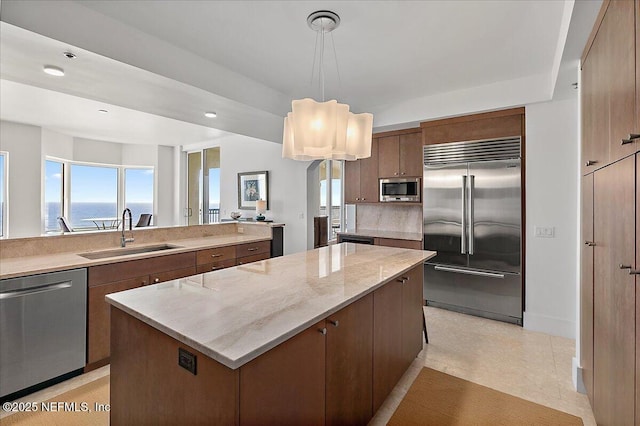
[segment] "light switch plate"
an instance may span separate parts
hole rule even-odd
[[[534,236],[537,238],[554,238],[555,236],[555,227],[534,226]]]

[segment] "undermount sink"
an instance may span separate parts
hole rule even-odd
[[[77,254],[80,256],[92,260],[114,257],[136,254],[153,252],[167,250],[171,249],[182,248],[181,246],[166,244],[141,247],[123,248],[100,251]]]

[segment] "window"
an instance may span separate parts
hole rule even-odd
[[[124,170],[125,176],[125,192],[124,205],[131,210],[135,227],[136,220],[142,213],[153,214],[153,190],[154,170],[147,168],[127,168]]]
[[[44,232],[60,232],[57,217],[65,216],[74,231],[116,228],[119,224],[121,211],[126,207],[132,211],[133,226],[142,213],[153,214],[154,186],[154,169],[149,167],[117,166],[81,163],[50,158],[45,160],[44,185],[45,190]]]
[[[75,164],[70,164],[70,185],[69,200],[70,208],[68,218],[73,228],[81,228],[93,225],[98,226],[90,219],[95,218],[113,218],[118,216],[118,169],[113,167],[106,167]]]
[[[342,218],[342,181],[343,161],[323,160],[319,166],[320,192],[320,215],[325,215],[329,216],[328,239],[333,240],[337,238],[337,232],[341,230]]]
[[[57,220],[58,217],[63,216],[63,163],[58,161],[45,160],[45,194],[44,198],[45,206],[45,215],[44,222],[45,232],[58,231],[59,227]]]
[[[7,180],[7,170],[8,166],[7,162],[8,154],[7,152],[0,152],[0,237],[5,237],[7,228],[7,189],[8,185]]]

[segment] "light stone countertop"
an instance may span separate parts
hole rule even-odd
[[[408,240],[421,241],[423,237],[422,233],[407,232],[391,231],[387,231],[371,229],[358,229],[351,231],[338,232],[339,235],[346,235],[363,236],[379,238],[398,239],[404,240]]]
[[[0,279],[10,278],[30,275],[99,265],[180,253],[202,249],[219,247],[260,241],[271,240],[272,237],[247,234],[226,234],[206,237],[181,239],[141,244],[129,243],[121,250],[149,246],[155,246],[161,244],[167,244],[179,246],[175,248],[159,251],[125,255],[93,260],[82,257],[77,253],[86,253],[90,251],[68,252],[42,255],[26,256],[4,259],[0,259]],[[120,250],[119,246],[114,248],[94,250],[98,252],[105,250]]]
[[[261,261],[213,272],[111,294],[105,297],[109,303],[183,343],[190,346],[232,369],[236,369],[319,321],[378,288],[393,278],[435,256],[436,252],[348,243],[343,243],[309,251]]]

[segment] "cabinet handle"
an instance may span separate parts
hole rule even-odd
[[[364,201],[367,199],[363,197],[361,200]]]
[[[335,320],[329,320],[329,321],[333,326],[338,327],[339,325],[339,321],[337,320],[333,321]]]
[[[406,175],[406,173],[404,172],[399,173],[402,175]]]
[[[585,166],[588,167],[595,165],[598,162],[594,160],[588,160],[587,162],[586,160]]]
[[[327,334],[327,330],[326,327],[324,327],[318,330],[321,334],[325,335]]]
[[[619,269],[624,270],[622,269],[627,269],[631,270],[632,267],[629,265],[620,264],[619,267]]]
[[[590,247],[596,246],[596,243],[592,241],[585,241],[585,243],[584,244]]]
[[[251,252],[256,251],[259,249],[257,248],[253,247],[255,248],[248,248],[247,251]]]
[[[628,143],[633,143],[636,139],[640,139],[640,134],[636,134],[630,133],[628,137],[629,138],[623,139],[621,141],[621,145],[630,144]]]
[[[357,196],[355,200],[358,201],[361,199],[358,197]]]
[[[406,283],[408,279],[405,277],[401,277],[403,278],[397,279],[397,282],[401,282],[400,283],[404,284]]]
[[[629,274],[630,275],[640,275],[640,270],[634,270],[630,269]]]
[[[220,257],[223,255],[221,254],[212,254],[211,257],[213,258]]]
[[[397,172],[395,172],[394,175],[396,176],[400,173]]]
[[[155,278],[153,282],[155,283],[159,283],[160,281],[160,279],[159,278]]]
[[[217,269],[219,269],[219,267],[217,266],[212,266],[211,269],[213,271]]]

